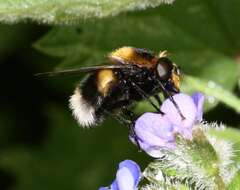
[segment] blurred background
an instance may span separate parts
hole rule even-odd
[[[151,49],[158,51],[164,48],[170,50],[173,56],[174,61],[182,66],[183,72],[194,75],[199,72],[204,73],[203,77],[199,74],[200,78],[217,75],[218,70],[224,70],[225,74],[220,76],[225,86],[230,86],[230,91],[239,98],[240,94],[237,79],[228,82],[227,76],[236,75],[231,72],[231,64],[239,64],[237,59],[240,52],[239,31],[240,26],[229,15],[222,15],[224,7],[227,9],[227,5],[214,7],[206,5],[203,6],[204,10],[208,7],[207,13],[203,12],[202,19],[198,11],[203,5],[196,6],[199,1],[183,10],[186,4],[176,2],[175,7],[166,6],[136,13],[129,13],[101,21],[92,21],[88,23],[83,23],[78,27],[53,27],[30,23],[28,24],[0,25],[0,98],[0,190],[32,190],[53,189],[64,190],[68,189],[75,190],[96,189],[100,186],[105,186],[111,183],[114,178],[116,169],[119,162],[125,159],[132,159],[139,163],[143,169],[151,159],[143,153],[139,152],[135,146],[128,141],[128,131],[110,118],[98,127],[90,130],[80,128],[71,115],[68,105],[68,99],[80,78],[53,78],[41,79],[34,77],[35,73],[52,70],[56,68],[70,68],[83,65],[96,64],[99,58],[113,49],[123,45],[128,45]],[[240,127],[240,115],[233,109],[220,102],[206,111],[204,118],[209,121],[222,122],[231,127]],[[65,45],[66,51],[73,51],[82,58],[66,60],[57,44],[59,34],[67,37],[61,43]],[[221,65],[222,55],[233,61],[224,67]],[[208,69],[215,60],[219,61],[219,66],[214,66],[216,70]],[[59,55],[52,56],[51,47],[53,51],[59,51]],[[76,39],[79,46],[71,46]],[[84,61],[78,51],[84,52]],[[237,8],[233,10],[229,8],[230,11],[237,13]],[[45,35],[45,37],[36,44],[34,44]],[[194,49],[194,55],[189,55]],[[99,53],[96,49],[104,50]],[[167,31],[163,28],[168,25]],[[54,40],[49,42],[49,37]],[[208,50],[205,56],[204,50]],[[226,36],[224,40],[218,41]]]

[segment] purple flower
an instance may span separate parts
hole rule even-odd
[[[192,139],[192,129],[193,125],[202,120],[203,108],[204,98],[203,94],[199,93],[195,93],[191,96],[184,94],[180,93],[173,96],[181,111],[185,118],[186,119],[182,119],[176,108],[170,100],[168,99],[163,102],[161,109],[165,114],[163,115],[156,113],[146,113],[139,117],[136,121],[134,131],[135,129],[136,139],[129,138],[136,144],[136,140],[137,140],[140,147],[143,150],[153,157],[160,157],[160,150],[164,148],[171,149],[175,148],[176,143],[175,140],[175,134],[177,133],[187,139]]]
[[[155,157],[159,157],[159,149],[160,147],[164,148],[168,148],[171,149],[175,147],[175,137],[173,125],[169,122],[168,118],[164,115],[159,114],[155,113],[146,113],[144,114],[138,118],[135,124],[135,133],[137,137],[138,143],[139,144],[141,149],[148,153],[150,156]],[[136,145],[135,139],[131,138],[129,139],[132,140]]]
[[[125,160],[120,163],[119,166],[118,170],[116,174],[116,178],[113,182],[110,187],[100,187],[99,190],[136,190],[141,177],[141,172],[140,168],[134,161],[130,160]]]
[[[200,122],[202,121],[203,111],[204,99],[204,95],[200,93],[194,93],[192,96],[192,98],[194,102],[195,106],[196,104],[197,111],[196,120]]]

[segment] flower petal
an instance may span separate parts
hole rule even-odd
[[[114,180],[112,184],[111,183],[111,187],[110,190],[119,190],[118,185],[116,180]]]
[[[165,143],[161,146],[150,146],[149,144],[148,148],[145,144],[145,149],[144,149],[147,154],[154,158],[161,158],[163,156],[162,151],[162,150],[166,149],[168,150],[176,148],[176,143],[174,142],[167,142]]]
[[[118,169],[116,178],[119,189],[120,190],[127,190],[127,186],[130,187],[136,187],[132,189],[134,189],[136,188],[140,180],[141,176],[141,172],[140,168],[134,161],[130,160],[125,160],[119,164],[119,169]]]
[[[160,157],[160,150],[164,148],[169,148],[171,149],[175,147],[175,140],[174,129],[173,127],[166,116],[164,115],[159,114],[155,113],[145,113],[136,120],[135,124],[135,128],[134,128],[136,136],[137,139],[141,149],[148,153],[150,156],[155,157]],[[134,138],[130,140],[134,141]]]
[[[181,134],[181,136],[185,138],[186,139],[192,140],[193,136],[192,135],[192,126],[188,127],[184,127],[174,126],[175,132]]]
[[[160,114],[147,112],[148,113],[145,113],[136,120],[135,125],[135,131],[138,137],[143,140],[149,142],[153,141],[153,143],[157,145],[158,143],[158,141],[156,141],[156,137],[157,138],[167,141],[173,141],[174,139],[174,135],[172,134],[173,128],[167,117],[164,117],[166,116]]]
[[[119,186],[119,190],[135,190],[134,181],[134,180],[133,176],[132,176],[130,171],[126,168],[124,168],[120,169],[117,173],[116,177],[117,183],[118,188]]]
[[[172,124],[179,127],[184,127],[188,128],[192,127],[196,120],[197,110],[197,109],[193,100],[191,97],[185,94],[180,93],[175,95],[174,94],[173,98],[178,105],[181,111],[185,118],[183,120],[178,111],[172,102],[168,99],[164,101],[161,107],[161,111],[163,111],[166,115]]]
[[[106,187],[100,187],[99,190],[136,190],[141,177],[141,171],[139,166],[134,161],[128,160],[127,160],[120,162],[118,170],[116,174],[116,178],[111,185],[110,188]]]
[[[196,120],[200,122],[201,121],[202,121],[203,112],[204,100],[205,98],[203,94],[199,92],[197,92],[193,94],[192,97],[193,100],[196,106],[197,110]]]

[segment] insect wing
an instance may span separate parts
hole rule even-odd
[[[71,69],[59,71],[48,72],[40,73],[35,74],[35,76],[40,77],[45,76],[49,77],[56,76],[69,76],[78,75],[82,73],[94,72],[95,71],[105,69],[121,69],[125,68],[125,69],[129,67],[130,69],[131,65],[120,65],[115,64],[117,65],[103,65],[95,66],[85,67],[73,69]]]

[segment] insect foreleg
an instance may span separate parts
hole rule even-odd
[[[154,104],[154,102],[150,99],[148,94],[141,89],[135,82],[131,81],[130,82],[131,84],[139,94],[140,95],[141,95],[143,99],[147,100],[157,111],[158,112],[162,114],[164,114],[159,108],[158,106]]]

